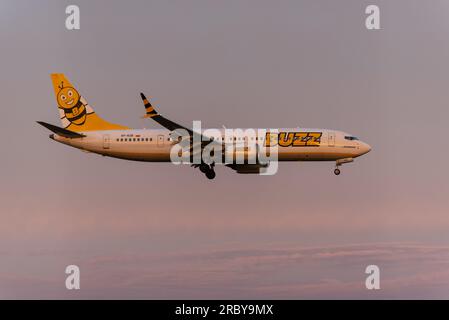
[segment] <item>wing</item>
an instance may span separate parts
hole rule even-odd
[[[195,134],[192,130],[174,122],[164,117],[157,112],[143,93],[140,93],[142,99],[146,110],[146,115],[145,113],[144,118],[151,118],[162,126],[171,131],[173,131],[177,129],[183,129],[187,131],[191,135]]]
[[[170,120],[159,114],[146,97],[143,93],[140,93],[143,103],[145,107],[146,113],[143,117],[146,118],[151,118],[165,128],[171,131],[175,131],[177,129],[182,129],[188,132],[190,136],[191,144],[190,150],[191,154],[198,148],[194,148],[193,141],[201,141],[201,150],[206,146],[212,143],[219,144],[220,147],[224,147],[222,146],[225,145],[218,141],[214,140],[209,137],[203,135],[203,134],[195,132],[191,129],[174,122]],[[195,139],[192,138],[196,135]]]

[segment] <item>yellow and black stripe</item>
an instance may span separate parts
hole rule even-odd
[[[178,129],[183,129],[187,130],[190,134],[194,134],[191,130],[180,125],[164,117],[157,112],[150,103],[143,93],[140,93],[141,97],[143,101],[146,111],[144,118],[150,118],[152,119],[164,127],[171,131]]]
[[[143,101],[146,111],[145,117],[151,118],[157,115],[159,115],[158,114],[154,108],[148,100],[143,93],[141,93],[141,97]]]

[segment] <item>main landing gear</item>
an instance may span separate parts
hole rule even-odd
[[[214,168],[215,164],[213,163],[210,165],[208,165],[204,163],[202,163],[199,167],[200,171],[205,174],[207,178],[211,180],[215,178],[216,174],[214,170]]]
[[[334,170],[334,174],[337,175],[339,175],[341,173],[340,169],[336,168]]]

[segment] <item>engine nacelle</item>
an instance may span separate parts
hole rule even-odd
[[[227,165],[231,168],[234,169],[237,173],[242,174],[258,174],[262,172],[267,166],[268,165],[252,164],[241,164],[239,165]]]

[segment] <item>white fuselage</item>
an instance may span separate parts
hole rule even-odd
[[[84,132],[85,137],[73,139],[60,136],[56,134],[49,135],[52,139],[82,150],[116,158],[139,161],[154,162],[170,162],[170,150],[175,143],[170,137],[170,131],[165,129],[130,129],[126,130],[92,131]],[[358,157],[370,151],[370,146],[354,137],[341,131],[322,129],[288,128],[277,130],[285,133],[286,138],[290,132],[300,136],[304,133],[321,133],[317,144],[310,146],[293,143],[284,143],[278,147],[278,161],[334,161],[341,159]],[[209,137],[229,143],[237,143],[246,139],[253,139],[244,135],[236,134],[232,136],[225,135],[225,129],[216,129],[217,135],[207,135]],[[264,136],[257,139],[265,139]]]

